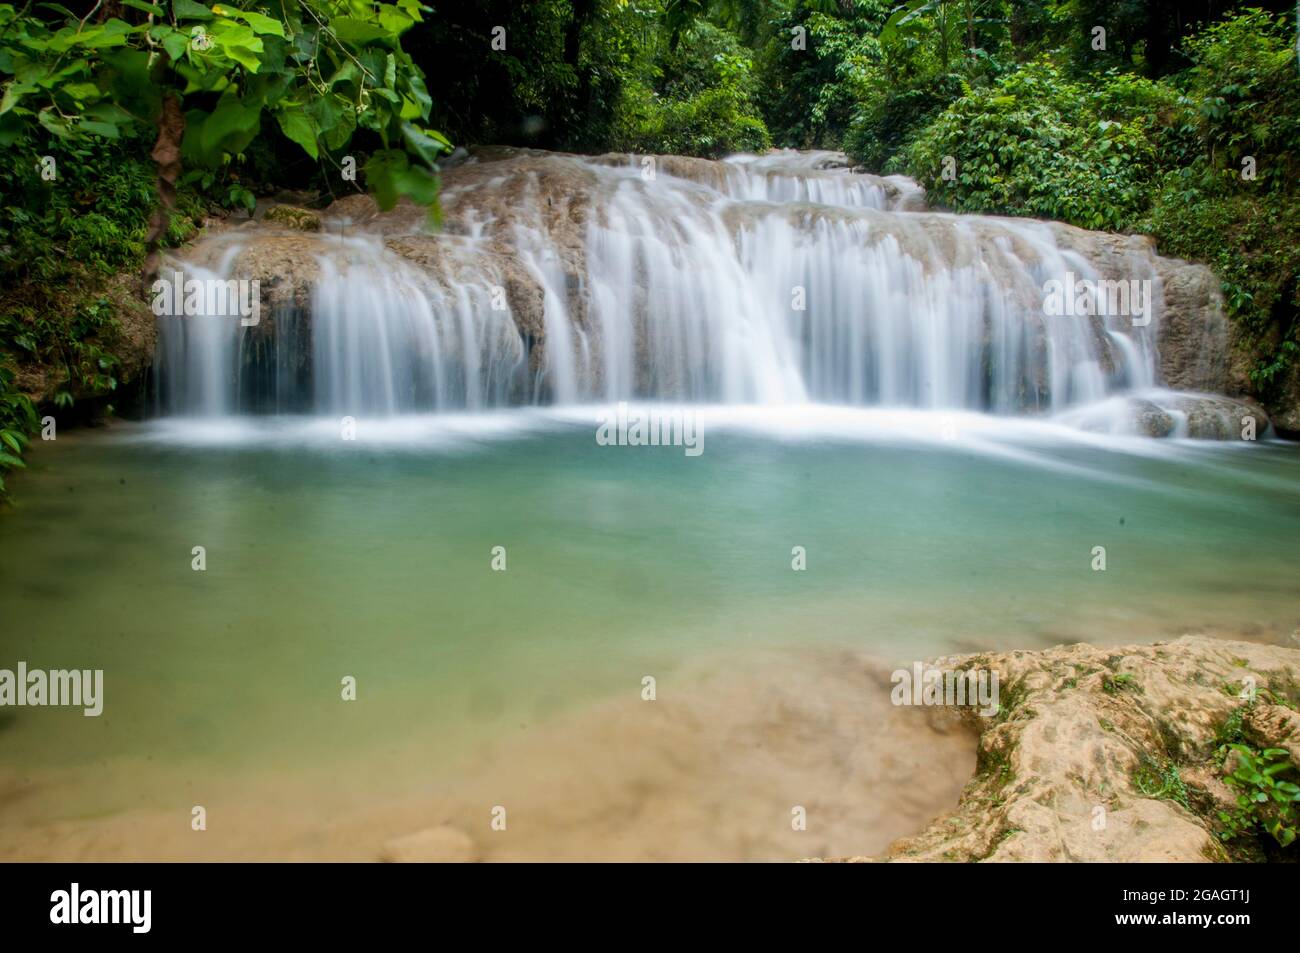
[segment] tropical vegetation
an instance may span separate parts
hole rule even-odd
[[[147,270],[154,251],[186,240],[212,216],[248,215],[260,198],[287,190],[327,198],[364,187],[386,207],[403,198],[436,208],[438,160],[455,146],[498,143],[587,152],[620,150],[713,156],[776,147],[841,149],[867,170],[915,176],[937,205],[955,210],[1053,218],[1089,228],[1148,233],[1165,253],[1205,261],[1220,275],[1229,311],[1251,346],[1251,374],[1262,396],[1281,385],[1300,357],[1300,80],[1296,5],[1209,0],[1190,9],[1178,0],[708,0],[239,0],[239,7],[185,0],[102,0],[68,5],[0,2],[0,379],[0,470],[17,465],[41,401],[98,410],[117,396],[117,317],[125,294],[120,275]]]

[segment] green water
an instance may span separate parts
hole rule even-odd
[[[18,505],[0,517],[0,667],[104,669],[106,709],[98,719],[67,709],[12,709],[0,715],[0,750],[5,768],[28,780],[56,771],[63,783],[31,816],[80,816],[166,801],[176,780],[319,772],[333,765],[369,766],[396,789],[409,742],[430,753],[420,777],[447,775],[478,746],[615,693],[637,691],[646,672],[663,679],[690,660],[774,646],[852,646],[902,661],[956,651],[1046,646],[1066,641],[1132,642],[1202,631],[1291,643],[1300,624],[1300,449],[1290,444],[1228,446],[1075,440],[1009,423],[957,442],[896,440],[867,427],[807,433],[714,427],[699,458],[675,448],[599,447],[589,426],[559,418],[504,433],[370,443],[273,430],[257,439],[186,440],[139,425],[74,434],[34,448],[30,471],[13,482]],[[357,678],[357,702],[340,701],[342,677]],[[191,549],[206,547],[207,571],[193,571]],[[491,569],[494,546],[506,547],[506,572]],[[1106,547],[1106,572],[1092,570],[1094,546]],[[794,546],[806,549],[807,570],[791,569]],[[151,766],[120,778],[122,764]]]

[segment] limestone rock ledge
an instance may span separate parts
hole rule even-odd
[[[987,668],[999,672],[1001,703],[999,714],[986,719],[963,709],[980,734],[977,773],[965,788],[956,809],[934,820],[922,833],[895,841],[884,858],[838,858],[849,861],[957,861],[1192,862],[1264,859],[1257,848],[1237,840],[1225,846],[1218,836],[1217,811],[1230,809],[1236,793],[1221,781],[1224,770],[1214,758],[1228,724],[1257,747],[1283,747],[1300,768],[1300,648],[1189,636],[1150,645],[1108,648],[1078,644],[1045,650],[947,657],[934,663],[945,669]],[[1249,705],[1240,693],[1253,682],[1257,694]],[[1176,776],[1173,786],[1158,780]]]

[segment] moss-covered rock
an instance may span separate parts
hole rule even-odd
[[[313,232],[320,231],[321,227],[320,216],[316,212],[298,207],[286,205],[277,205],[268,209],[264,216],[264,221],[287,228],[302,231]]]

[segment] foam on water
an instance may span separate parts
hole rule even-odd
[[[733,435],[786,444],[866,444],[915,448],[932,453],[1003,460],[1020,466],[1110,482],[1135,483],[1135,477],[1113,473],[1114,460],[1124,457],[1181,464],[1200,471],[1217,466],[1241,479],[1240,468],[1223,459],[1224,453],[1249,452],[1256,444],[1248,442],[1212,442],[1184,439],[1155,440],[1129,432],[1088,429],[1074,418],[1008,417],[965,411],[931,411],[912,408],[863,408],[813,403],[776,406],[635,402],[618,404],[583,404],[350,418],[298,415],[165,418],[119,428],[122,441],[158,446],[225,448],[244,447],[343,454],[373,450],[462,455],[534,438],[595,443],[600,423],[617,417],[679,419],[688,414],[708,456],[711,447]],[[1105,405],[1079,411],[1085,419],[1120,412]],[[680,455],[682,449],[658,446],[644,452]],[[1274,486],[1273,478],[1260,477],[1264,485]]]

